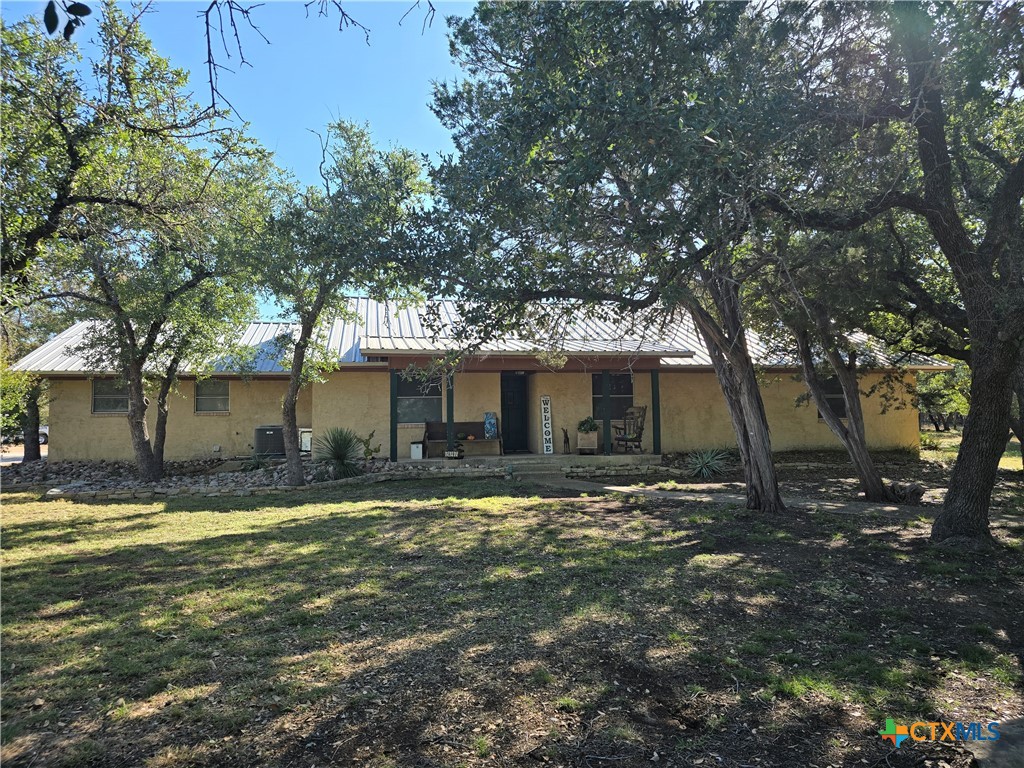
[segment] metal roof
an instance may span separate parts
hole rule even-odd
[[[450,338],[434,338],[424,319],[427,307],[423,305],[410,305],[359,298],[348,299],[348,310],[355,321],[340,317],[323,324],[319,338],[342,365],[368,362],[368,356],[440,354],[456,346]],[[667,368],[711,367],[710,357],[690,318],[684,315],[667,324],[656,325],[637,320],[630,323],[591,317],[573,319],[560,331],[548,349],[576,355],[619,355],[639,357],[658,357]],[[93,323],[83,322],[72,326],[17,362],[12,368],[44,374],[104,373],[90,369],[80,351]],[[298,332],[295,323],[258,321],[247,325],[239,342],[254,351],[253,373],[279,375],[288,371],[281,364],[280,337]],[[945,368],[946,364],[921,356],[901,361],[885,353],[880,344],[861,333],[853,341],[871,351],[881,366],[903,365],[920,368]],[[536,355],[546,347],[528,339],[507,338],[482,344],[479,354]],[[796,358],[771,352],[755,333],[748,331],[747,344],[756,364],[772,367],[796,367]],[[448,300],[430,302],[445,327],[454,327],[459,318],[458,303]],[[231,372],[232,364],[227,360],[213,365],[216,371]]]

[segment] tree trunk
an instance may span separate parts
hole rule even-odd
[[[128,396],[128,411],[127,420],[133,448],[140,477],[145,482],[154,482],[162,478],[162,464],[158,463],[149,440],[148,427],[146,420],[149,402],[145,396],[144,383],[141,367],[136,366],[129,369],[127,382]]]
[[[39,438],[40,416],[39,400],[42,395],[42,383],[38,381],[29,389],[25,397],[24,417],[23,422],[24,452],[22,462],[26,463],[41,460],[41,454]]]
[[[181,360],[177,357],[173,357],[169,363],[161,382],[157,400],[157,413],[152,446],[154,461],[161,469],[161,475],[163,471],[164,455],[169,409],[168,400],[170,392],[176,380],[176,375]]]
[[[295,486],[303,485],[305,480],[303,471],[297,424],[297,399],[300,392],[307,348],[313,329],[313,323],[302,322],[299,338],[296,342],[293,354],[288,388],[285,395],[282,408],[283,424],[283,432],[288,484]]]
[[[771,447],[770,434],[753,364],[746,345],[738,301],[730,302],[728,294],[721,303],[715,302],[725,319],[726,332],[734,340],[727,348],[723,343],[723,331],[707,313],[697,308],[691,308],[691,315],[709,351],[713,366],[729,410],[743,467],[746,486],[746,508],[767,513],[785,512],[785,506],[780,495]]]
[[[794,333],[800,358],[803,376],[812,400],[826,424],[844,446],[853,464],[866,499],[875,502],[891,503],[897,500],[891,489],[886,486],[871,457],[867,446],[858,380],[855,371],[844,365],[838,350],[834,345],[828,343],[829,336],[819,330],[819,341],[825,350],[830,365],[842,389],[847,411],[847,421],[846,425],[832,410],[825,395],[824,387],[817,374],[814,364],[809,332],[798,328]]]
[[[971,408],[964,424],[960,448],[950,479],[949,487],[942,510],[933,524],[931,538],[936,541],[965,538],[974,540],[975,545],[986,546],[992,543],[988,512],[1000,460],[1006,446],[1007,425],[1011,416],[1011,378],[1020,353],[1014,343],[997,342],[972,346]]]

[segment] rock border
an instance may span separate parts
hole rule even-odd
[[[504,467],[487,468],[473,467],[418,467],[403,470],[371,473],[350,478],[331,480],[299,486],[282,485],[268,486],[217,486],[199,485],[195,486],[122,488],[105,490],[66,490],[59,488],[51,488],[45,492],[44,498],[48,500],[109,500],[178,498],[187,497],[246,497],[287,493],[398,481],[404,481],[439,475],[467,477],[487,477],[512,479]],[[22,485],[21,490],[41,487],[37,485]]]
[[[636,464],[599,467],[589,466],[568,466],[564,468],[565,478],[586,480],[592,478],[621,477],[640,477],[645,478],[657,476],[674,477],[690,477],[689,473],[685,470],[668,466],[652,464]]]

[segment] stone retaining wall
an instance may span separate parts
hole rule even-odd
[[[48,499],[95,500],[156,499],[174,497],[202,497],[274,495],[291,492],[326,489],[352,485],[366,485],[394,481],[403,481],[435,476],[446,476],[511,479],[504,468],[450,467],[418,467],[394,471],[382,472],[300,486],[279,485],[271,486],[224,485],[213,487],[206,485],[163,487],[158,485],[104,490],[66,490],[55,488],[48,490],[44,496]],[[22,485],[21,489],[40,487]],[[18,489],[7,487],[8,491]]]
[[[570,466],[565,468],[566,477],[572,479],[584,479],[618,477],[640,477],[644,478],[665,477],[688,477],[688,473],[683,470],[659,465],[623,465],[619,466],[598,467],[590,466]]]

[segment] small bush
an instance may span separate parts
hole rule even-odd
[[[590,433],[598,431],[599,426],[595,419],[591,416],[589,416],[578,422],[578,432],[585,433]]]
[[[363,450],[363,457],[366,462],[370,461],[376,453],[381,450],[382,444],[378,443],[375,447],[371,445],[375,435],[375,430],[370,432],[366,438],[358,438]]]
[[[260,454],[255,454],[241,462],[241,470],[245,472],[251,472],[266,469],[270,467],[270,460],[268,456]]]
[[[706,479],[725,474],[729,467],[729,456],[726,451],[719,449],[704,449],[689,453],[685,460],[685,468],[691,476]]]
[[[361,465],[364,448],[363,440],[350,430],[342,428],[331,428],[315,439],[316,458],[327,462],[331,467],[335,478],[346,478],[360,475],[363,471]]]

